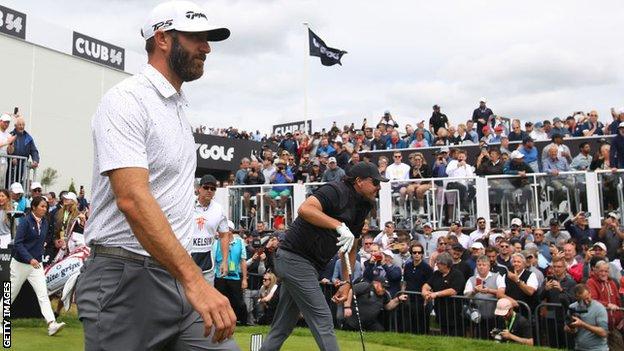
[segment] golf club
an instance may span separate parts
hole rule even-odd
[[[356,317],[358,321],[359,330],[362,346],[362,350],[365,351],[365,345],[363,335],[363,331],[360,317],[359,313],[359,309],[356,295],[353,290],[353,286],[352,269],[348,253],[345,252],[344,256],[344,260],[346,264],[348,275],[349,282],[351,286],[353,297],[353,302],[355,309]]]

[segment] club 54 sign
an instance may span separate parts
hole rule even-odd
[[[125,50],[119,47],[99,40],[74,31],[73,36],[72,54],[79,57],[114,68],[121,70],[124,70],[125,58]]]

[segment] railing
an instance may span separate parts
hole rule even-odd
[[[436,178],[396,180],[381,184],[375,207],[370,216],[370,228],[380,228],[386,221],[393,221],[399,230],[419,230],[425,222],[432,222],[434,229],[445,228],[451,221],[460,220],[465,227],[473,227],[478,217],[489,219],[491,227],[508,227],[513,218],[520,218],[524,224],[545,228],[552,219],[562,221],[572,218],[581,210],[595,215],[588,217],[590,228],[600,228],[602,219],[611,211],[619,211],[624,218],[624,170],[613,171],[601,171],[592,172],[577,171],[571,172],[561,172],[556,175],[544,173],[535,173],[523,175],[494,175],[482,177],[477,176],[464,178]],[[280,223],[289,224],[296,218],[299,205],[323,183],[306,183],[302,184],[259,185],[255,186],[231,186],[225,189],[218,189],[217,195],[221,194],[221,203],[225,202],[231,218],[237,227],[241,225],[251,229],[258,221],[267,222],[271,228]],[[272,197],[271,190],[277,186],[290,190],[288,196]]]
[[[10,185],[16,182],[20,183],[26,193],[29,193],[31,182],[36,179],[36,168],[32,168],[30,163],[27,157],[8,155],[0,155],[0,187],[8,189]]]

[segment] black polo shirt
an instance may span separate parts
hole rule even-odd
[[[299,215],[288,229],[285,237],[279,248],[299,255],[309,260],[320,273],[340,248],[336,246],[338,234],[335,229],[327,229],[318,227],[309,223]],[[356,238],[359,238],[364,222],[373,206],[369,200],[357,193],[351,184],[343,181],[338,181],[325,184],[318,189],[312,195],[319,201],[325,214],[347,225]]]

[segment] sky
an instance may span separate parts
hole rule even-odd
[[[624,107],[624,41],[622,28],[624,7],[623,1],[506,1],[502,0],[438,1],[376,1],[217,0],[196,2],[206,8],[208,17],[217,26],[227,26],[233,34],[227,41],[213,44],[205,64],[204,77],[183,86],[191,105],[188,115],[192,124],[269,132],[272,124],[304,120],[304,103],[307,90],[307,115],[316,131],[332,123],[361,125],[363,118],[377,122],[385,110],[390,110],[400,126],[430,117],[432,105],[439,104],[454,124],[469,119],[481,96],[485,97],[496,115],[534,121],[566,116],[575,111],[597,110],[602,121],[610,120],[609,109]],[[152,7],[161,1],[105,0],[2,0],[4,5],[142,54],[144,43],[138,31]],[[307,33],[304,22],[331,47],[349,51],[342,59],[343,66],[322,67],[319,58],[307,56]]]

